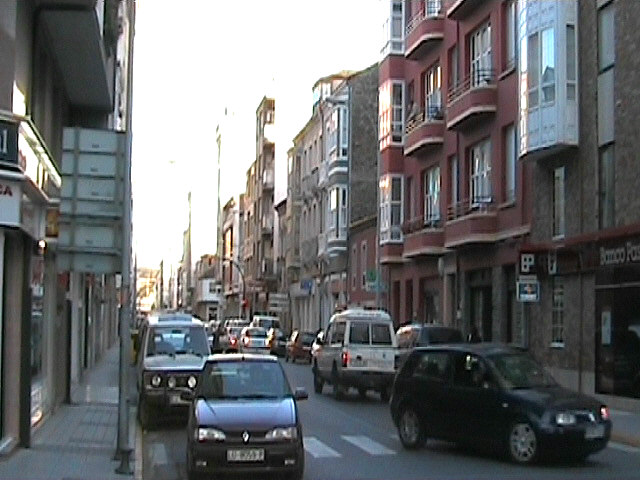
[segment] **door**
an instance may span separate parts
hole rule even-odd
[[[341,356],[345,332],[345,321],[338,321],[331,325],[328,332],[328,336],[325,340],[324,351],[322,356],[321,354],[322,364],[320,367],[325,377],[329,378],[331,375],[332,369],[334,362],[337,364],[341,361]]]
[[[416,361],[411,380],[412,389],[411,394],[415,400],[415,406],[429,436],[440,438],[446,438],[450,430],[449,426],[451,419],[446,416],[450,413],[449,398],[451,387],[451,368],[450,353],[445,351],[439,352],[424,352]]]

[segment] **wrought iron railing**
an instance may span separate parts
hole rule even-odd
[[[460,82],[449,89],[447,99],[447,103],[450,104],[470,90],[474,88],[477,88],[495,84],[495,71],[492,69],[476,69],[467,76]]]
[[[447,212],[447,220],[449,221],[478,212],[490,212],[496,210],[496,206],[493,201],[492,197],[488,196],[489,197],[477,197],[464,199],[452,204],[448,205]]]
[[[437,17],[441,15],[442,11],[442,0],[425,0],[424,9],[422,9],[413,16],[408,22],[406,28],[406,35],[409,35],[424,19]]]

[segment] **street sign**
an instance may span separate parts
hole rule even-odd
[[[520,279],[516,282],[517,290],[517,301],[522,302],[538,302],[540,295],[540,285],[538,280],[533,280],[529,279],[525,280]]]

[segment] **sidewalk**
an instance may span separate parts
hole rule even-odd
[[[611,410],[610,414],[613,424],[613,428],[611,437],[611,441],[629,445],[640,448],[640,414],[622,411],[620,410]]]
[[[130,476],[116,474],[115,470],[120,462],[112,460],[116,449],[118,417],[118,382],[119,350],[117,342],[87,375],[84,382],[72,389],[72,405],[63,405],[34,432],[31,449],[19,449],[6,459],[0,460],[0,478],[7,480],[68,480],[85,478],[94,480],[121,479],[134,478]],[[134,449],[136,440],[135,402],[130,399],[129,444]],[[133,471],[135,455],[132,451],[130,466]],[[130,388],[131,395],[135,400],[135,391]]]

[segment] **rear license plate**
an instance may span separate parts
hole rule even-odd
[[[184,405],[189,403],[189,402],[182,399],[179,394],[172,394],[169,400],[171,405]]]
[[[238,450],[227,450],[227,461],[232,462],[257,462],[264,461],[264,449],[240,449]]]
[[[593,426],[588,426],[585,432],[585,439],[594,439],[603,438],[605,433],[605,430],[604,425],[595,425]]]

